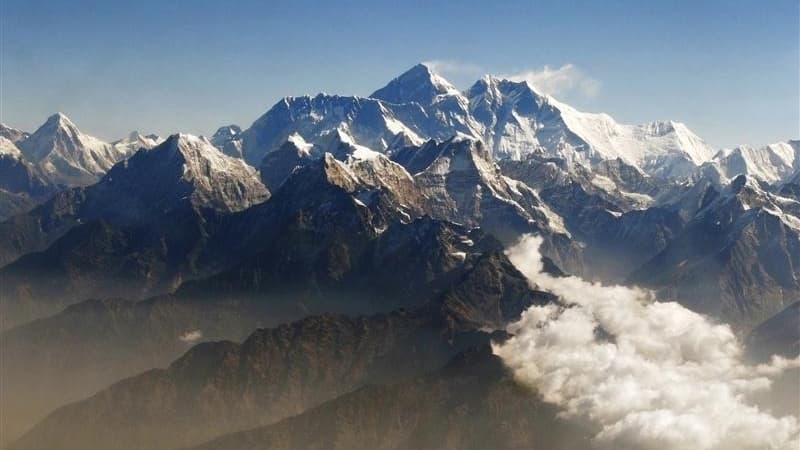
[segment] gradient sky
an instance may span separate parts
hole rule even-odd
[[[282,96],[324,93],[367,95],[419,61],[430,61],[459,88],[466,88],[484,72],[509,75],[527,73],[556,97],[582,110],[607,112],[623,123],[665,119],[681,120],[712,145],[762,144],[800,136],[800,14],[797,0],[749,1],[509,1],[500,5],[487,1],[269,1],[141,0],[129,2],[105,0],[0,0],[2,77],[0,122],[32,131],[53,111],[64,111],[85,132],[108,140],[126,135],[132,129],[163,134],[179,131],[210,135],[218,126],[234,122],[246,128]]]

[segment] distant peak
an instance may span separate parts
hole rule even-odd
[[[427,65],[423,63],[419,63],[392,80],[384,87],[374,92],[370,97],[396,104],[416,102],[422,105],[428,105],[434,102],[437,97],[444,95],[458,95],[459,91],[448,81],[436,73]]]
[[[241,127],[235,124],[230,124],[232,125],[228,125],[220,127],[217,130],[214,134],[214,137],[235,136],[241,133]]]

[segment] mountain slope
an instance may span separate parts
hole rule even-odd
[[[631,192],[638,191],[657,196],[660,189],[650,177],[644,177],[635,169],[618,160],[604,162],[591,171],[573,166],[559,159],[531,156],[521,161],[511,160],[499,161],[504,173],[537,189],[542,200],[563,219],[564,225],[575,240],[581,242],[585,276],[608,281],[622,281],[643,264],[662,250],[683,227],[685,222],[676,211],[660,206],[640,207],[654,202],[650,195]],[[642,201],[642,197],[648,197],[648,201]]]
[[[138,298],[173,288],[186,276],[197,273],[201,253],[222,215],[243,209],[268,198],[268,192],[260,182],[254,170],[240,160],[225,156],[204,139],[186,135],[175,135],[154,149],[142,151],[115,166],[95,185],[65,191],[30,212],[0,224],[0,229],[9,239],[2,244],[2,259],[9,264],[0,270],[6,326],[24,318],[34,317],[74,301],[88,297],[122,296]]]
[[[45,175],[35,166],[26,161],[13,143],[4,137],[0,137],[0,222],[14,215],[26,212],[55,193],[59,189],[48,181]]]
[[[524,233],[537,232],[546,237],[546,253],[561,267],[573,272],[581,272],[580,252],[572,243],[560,217],[556,214],[541,200],[536,192],[525,184],[504,176],[481,141],[465,138],[454,138],[441,143],[431,141],[420,147],[406,147],[396,152],[392,158],[414,174],[414,180],[426,201],[428,213],[434,217],[444,217],[449,220],[473,226],[480,226],[506,243],[512,242]]]
[[[800,202],[767,192],[751,177],[740,175],[717,196],[706,201],[677,237],[662,251],[632,276],[631,280],[659,290],[664,298],[676,298],[689,308],[720,318],[746,331],[782,309],[800,295]]]
[[[800,355],[800,301],[796,301],[781,311],[757,326],[748,337],[747,343],[749,353],[759,359],[765,360],[776,354],[792,358]]]
[[[254,170],[240,161],[223,155],[206,140],[188,135],[174,135],[155,149],[138,152],[133,158],[117,165],[95,185],[66,191],[32,211],[0,224],[0,228],[9,241],[0,252],[0,263],[8,263],[20,255],[45,248],[74,225],[102,217],[113,222],[134,223],[145,221],[178,208],[183,204],[229,212],[244,209],[267,198],[268,193],[258,180]]]

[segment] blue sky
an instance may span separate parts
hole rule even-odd
[[[419,61],[430,61],[459,88],[466,88],[484,72],[508,75],[527,74],[556,97],[582,110],[607,112],[624,123],[668,119],[683,121],[712,145],[761,144],[800,136],[799,65],[800,39],[798,1],[550,1],[475,2],[471,1],[220,1],[0,0],[2,27],[2,123],[33,131],[52,111],[66,112],[84,131],[106,139],[120,137],[135,129],[163,134],[179,131],[210,135],[221,124],[236,123],[246,127],[281,97],[321,92],[367,95]]]

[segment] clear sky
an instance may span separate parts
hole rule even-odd
[[[430,61],[459,88],[466,88],[484,72],[528,77],[561,100],[583,110],[607,112],[623,123],[670,119],[682,121],[713,145],[759,144],[800,137],[799,0],[743,1],[505,1],[329,1],[81,0],[0,0],[2,63],[1,122],[32,131],[52,112],[63,111],[84,131],[105,139],[121,137],[133,129],[164,134],[179,131],[210,135],[220,124],[237,123],[246,128],[282,96],[327,93],[367,95],[419,61]]]

